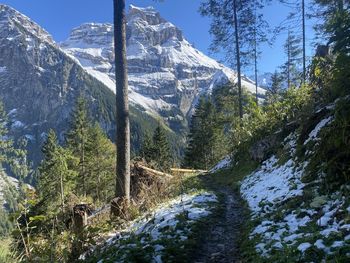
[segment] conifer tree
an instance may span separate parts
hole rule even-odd
[[[141,150],[141,154],[142,158],[144,158],[147,162],[151,162],[153,158],[153,148],[154,146],[152,140],[152,138],[147,132],[144,136],[142,145]]]
[[[115,161],[116,149],[114,144],[108,139],[106,135],[101,128],[97,122],[95,125],[89,129],[89,134],[87,142],[87,149],[86,154],[88,175],[87,182],[87,194],[99,203],[108,201],[109,198],[113,196],[114,186],[111,182],[115,176]]]
[[[158,125],[154,132],[153,137],[153,146],[154,144],[153,150],[154,148],[153,156],[153,160],[154,160],[159,164],[159,168],[162,170],[169,170],[171,166],[172,162],[170,154],[170,148],[168,140],[166,136],[164,128],[159,124]]]
[[[44,144],[42,150],[44,158],[38,169],[40,173],[38,180],[38,189],[42,200],[47,206],[52,203],[54,203],[58,198],[62,211],[64,207],[65,201],[65,196],[68,191],[71,190],[71,178],[74,177],[74,172],[68,169],[68,161],[71,157],[69,151],[58,145],[57,137],[54,131],[50,129],[47,139]]]
[[[152,163],[159,169],[165,171],[169,170],[171,166],[173,160],[170,151],[170,145],[164,129],[159,122],[157,127],[154,131],[152,138],[147,134],[145,135],[144,140],[141,151],[141,155],[147,162]]]
[[[328,37],[328,45],[333,45],[334,52],[339,52],[345,54],[349,54],[350,50],[350,5],[349,1],[341,0],[314,0],[315,4],[319,7],[313,15],[321,20],[315,27],[318,32],[324,37]]]
[[[68,148],[71,150],[74,155],[78,158],[79,162],[78,166],[74,168],[78,173],[77,193],[81,194],[86,197],[87,189],[87,161],[86,156],[88,136],[91,125],[88,115],[87,111],[86,102],[83,97],[79,97],[77,101],[76,107],[73,112],[71,118],[71,128],[67,135],[66,139]]]
[[[280,95],[283,83],[283,78],[279,72],[275,71],[271,78],[271,83],[268,88],[267,95],[266,103],[270,104],[275,102],[279,99],[279,95]]]
[[[301,40],[296,36],[293,32],[289,31],[288,36],[284,45],[284,50],[287,56],[287,60],[285,64],[283,65],[282,66],[282,71],[283,75],[287,80],[287,87],[289,88],[293,86],[299,86],[301,78],[301,75],[298,68],[300,63],[302,59],[302,50],[300,47]]]
[[[258,12],[268,0],[203,0],[200,10],[202,15],[211,17],[212,21],[210,31],[214,38],[211,47],[214,52],[224,51],[225,55],[226,55],[225,60],[235,67],[237,72],[237,82],[239,101],[239,115],[242,120],[243,117],[243,96],[241,76],[241,72],[243,67],[249,64],[253,56],[255,64],[257,66],[258,48],[258,42],[265,38],[266,23],[263,21],[263,17]]]
[[[298,33],[300,33],[301,41],[300,39],[301,44],[301,48],[302,58],[301,56],[302,64],[302,83],[305,83],[306,79],[306,20],[307,16],[306,11],[307,7],[305,1],[306,0],[278,0],[283,4],[284,4],[291,9],[291,11],[288,16],[283,22],[278,30],[279,31],[283,31],[287,32],[294,28],[299,28]]]
[[[192,117],[189,136],[188,137],[188,146],[186,150],[184,161],[184,166],[201,169],[208,169],[218,161],[222,155],[224,148],[220,142],[224,142],[223,137],[223,127],[217,123],[217,112],[213,103],[210,99],[201,97],[196,107],[194,115]]]

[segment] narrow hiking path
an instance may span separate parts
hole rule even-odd
[[[203,236],[202,244],[197,252],[193,262],[200,263],[210,262],[225,263],[240,262],[239,243],[241,239],[241,231],[245,216],[242,200],[239,194],[233,190],[228,186],[217,185],[216,183],[212,183],[210,179],[206,178],[207,184],[209,188],[221,196],[223,201],[222,208],[218,214],[214,216],[208,229],[202,229],[206,232]]]

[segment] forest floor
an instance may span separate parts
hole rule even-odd
[[[208,190],[212,191],[218,195],[222,201],[220,212],[211,218],[210,224],[208,229],[203,229],[202,242],[195,253],[195,257],[193,261],[197,263],[206,262],[224,263],[241,262],[240,250],[239,249],[242,236],[242,231],[245,220],[246,210],[239,193],[231,186],[225,185],[221,182],[216,181],[213,174],[210,174],[201,176],[204,184]]]

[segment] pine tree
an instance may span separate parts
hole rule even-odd
[[[204,0],[200,9],[202,15],[211,17],[212,21],[210,31],[213,36],[213,42],[211,47],[214,52],[224,51],[226,55],[225,60],[235,67],[237,72],[237,82],[239,101],[239,115],[242,120],[243,116],[243,96],[241,76],[241,72],[243,67],[247,66],[253,57],[255,61],[255,65],[257,65],[258,51],[258,42],[263,39],[260,37],[266,36],[264,32],[267,28],[263,28],[267,25],[263,20],[263,16],[259,14],[258,10],[262,8],[267,0]]]
[[[113,195],[114,185],[110,183],[114,179],[115,175],[115,160],[116,150],[115,146],[107,137],[97,122],[93,127],[89,129],[89,134],[87,142],[87,149],[86,154],[88,175],[87,182],[87,194],[97,201],[97,203],[103,202],[107,202]]]
[[[89,131],[91,124],[89,120],[87,111],[86,102],[83,97],[79,97],[77,101],[76,107],[72,114],[72,121],[70,130],[67,134],[67,138],[66,139],[68,148],[79,160],[78,166],[73,168],[78,172],[78,179],[77,188],[76,192],[85,196],[87,191],[87,163],[86,156],[88,136]]]
[[[275,71],[271,78],[271,83],[269,87],[268,87],[266,103],[270,104],[275,102],[278,101],[280,93],[281,93],[283,82],[283,78],[279,72]]]
[[[301,57],[302,63],[302,83],[306,83],[306,20],[307,16],[306,11],[307,7],[305,1],[306,0],[278,0],[284,4],[288,7],[291,8],[291,12],[289,14],[287,18],[282,24],[278,30],[279,31],[283,31],[287,32],[294,28],[300,28],[300,30],[296,30],[301,34],[301,41],[302,59]]]
[[[333,45],[333,51],[336,53],[350,54],[350,5],[348,1],[342,0],[314,0],[317,7],[318,5],[318,10],[315,11],[314,16],[315,17],[321,20],[319,24],[318,22],[315,27],[319,34],[320,34],[324,37],[328,38],[328,45]]]
[[[222,147],[223,137],[223,127],[218,122],[216,108],[211,100],[203,97],[201,97],[196,107],[194,115],[192,117],[190,128],[190,132],[188,136],[188,145],[185,153],[184,166],[201,169],[208,169],[218,161],[223,155],[224,147]]]
[[[168,140],[166,136],[164,128],[159,124],[158,125],[158,126],[155,130],[153,136],[153,150],[154,148],[153,156],[153,160],[154,160],[159,164],[159,168],[162,170],[166,171],[170,169],[172,162],[171,156],[170,153],[170,148]]]
[[[159,122],[157,127],[154,131],[152,138],[147,133],[144,137],[144,140],[141,151],[141,155],[146,161],[155,165],[157,169],[164,171],[168,171],[171,167],[173,159],[171,155],[170,145],[164,129]]]
[[[55,200],[60,200],[60,204],[62,212],[65,204],[65,197],[67,193],[71,190],[71,178],[75,175],[73,171],[69,170],[68,165],[68,161],[71,156],[69,151],[58,145],[57,137],[54,131],[50,129],[47,139],[43,145],[42,150],[44,158],[38,169],[40,173],[38,180],[38,190],[41,196],[41,200],[45,203],[47,207],[51,204],[55,204]]]
[[[293,86],[299,86],[299,85],[301,81],[301,75],[299,71],[299,65],[302,59],[302,50],[300,47],[301,40],[296,36],[293,32],[289,31],[288,36],[284,45],[284,50],[287,56],[287,60],[286,62],[282,67],[282,71],[283,75],[287,80],[287,87],[290,88]]]
[[[145,159],[147,162],[151,162],[153,159],[153,148],[154,146],[152,140],[152,138],[147,132],[144,136],[142,145],[140,155],[141,153],[141,157]]]

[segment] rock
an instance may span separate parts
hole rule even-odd
[[[327,196],[316,196],[312,201],[310,204],[310,207],[313,208],[318,208],[322,207],[326,202],[327,204]]]
[[[252,146],[249,151],[250,156],[252,160],[261,162],[262,161],[268,158],[269,155],[278,142],[277,137],[277,135],[271,135],[266,138],[259,141]]]

